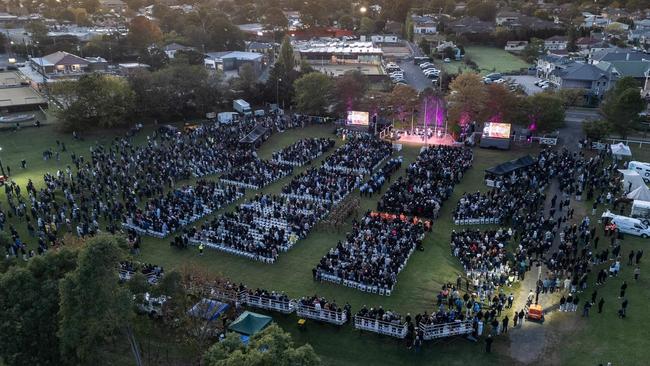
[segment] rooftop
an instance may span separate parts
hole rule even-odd
[[[209,58],[217,60],[221,60],[229,58],[234,58],[241,61],[254,61],[258,60],[264,56],[259,53],[255,52],[233,51],[225,51],[223,52],[210,52],[206,54],[206,58]]]
[[[598,80],[607,76],[605,72],[599,68],[593,65],[584,63],[572,62],[565,67],[561,69],[556,69],[550,73],[563,79],[573,80],[588,81],[593,81]]]

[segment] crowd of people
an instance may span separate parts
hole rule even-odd
[[[293,166],[289,164],[275,161],[267,161],[258,159],[254,159],[253,161],[230,170],[221,177],[221,181],[228,184],[232,184],[247,187],[253,189],[259,189],[293,172]]]
[[[158,237],[163,237],[219,209],[243,196],[244,188],[220,184],[213,181],[200,180],[194,185],[180,187],[147,201],[142,209],[137,206],[137,201],[126,201],[125,206],[125,218],[122,225],[127,228],[132,229],[140,233]]]
[[[164,268],[161,266],[146,263],[142,263],[130,261],[120,261],[118,270],[120,281],[127,281],[133,278],[134,275],[138,273],[142,274],[146,279],[148,283],[153,284],[157,283],[164,275]]]
[[[417,160],[408,167],[406,177],[401,177],[392,184],[377,204],[378,211],[384,212],[401,213],[421,217],[436,218],[441,205],[452,193],[454,185],[458,183],[466,171],[471,167],[473,159],[472,149],[441,146],[423,149]]]
[[[294,198],[320,202],[333,203],[338,203],[360,184],[362,176],[354,173],[331,170],[322,167],[318,168],[310,168],[294,177],[289,183],[282,188],[283,195]]]
[[[330,150],[335,144],[334,140],[327,138],[309,138],[303,139],[279,151],[272,154],[272,160],[294,166],[302,166],[310,162],[324,153]]]
[[[330,280],[366,291],[379,292],[392,291],[397,279],[397,275],[403,268],[412,252],[421,245],[424,235],[424,227],[422,223],[414,224],[410,221],[395,217],[390,218],[380,215],[372,215],[369,211],[361,220],[354,220],[352,230],[347,235],[345,240],[341,241],[324,256],[313,271],[314,279],[319,280]]]
[[[479,192],[473,193],[464,193],[461,197],[453,213],[453,219],[456,224],[478,222],[475,220],[481,220],[477,223],[500,223],[511,214],[514,209],[516,209],[515,203],[507,200],[508,196],[496,188],[484,193]]]
[[[360,187],[360,195],[365,196],[372,197],[374,193],[379,193],[383,186],[386,182],[390,182],[392,174],[400,169],[403,161],[403,157],[397,157],[391,159],[382,167],[369,178],[369,180]]]
[[[382,161],[392,154],[392,144],[369,134],[353,134],[348,137],[349,142],[340,147],[325,161],[323,165],[326,169],[349,173],[354,173],[364,175],[370,174]]]
[[[191,229],[189,233],[190,243],[206,246],[272,264],[277,258],[279,253],[290,249],[299,238],[304,238],[315,223],[329,211],[329,206],[317,202],[293,199],[285,197],[258,194],[250,200],[238,206],[235,211],[226,213],[208,222],[204,223],[198,228]]]

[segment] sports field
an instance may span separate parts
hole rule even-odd
[[[465,48],[466,56],[470,58],[478,65],[480,74],[485,75],[494,72],[506,73],[517,72],[521,69],[530,66],[520,58],[510,53],[498,48],[485,46],[469,46]],[[445,70],[451,73],[457,73],[460,68],[463,72],[469,69],[465,63],[461,61],[452,61],[449,63],[442,63]]]
[[[350,325],[339,328],[309,321],[305,330],[297,330],[296,317],[270,313],[280,325],[293,334],[297,343],[309,342],[327,365],[399,365],[412,364],[435,365],[510,365],[523,364],[518,354],[524,347],[541,348],[541,355],[530,364],[596,365],[610,361],[615,365],[643,365],[650,355],[647,345],[650,317],[643,309],[650,297],[648,257],[643,259],[641,270],[641,281],[628,289],[630,305],[627,320],[617,319],[617,291],[623,279],[632,280],[631,269],[625,267],[620,277],[610,281],[598,290],[607,300],[604,314],[593,313],[589,320],[580,318],[579,313],[554,313],[539,327],[513,330],[506,336],[499,336],[494,345],[495,352],[486,356],[482,342],[474,343],[459,339],[425,344],[420,354],[407,349],[402,342],[386,337],[355,331]],[[399,277],[395,290],[390,297],[369,294],[329,283],[313,282],[311,269],[328,250],[345,237],[346,228],[336,232],[318,227],[288,252],[282,253],[275,264],[265,264],[209,250],[201,258],[194,249],[182,250],[170,248],[168,240],[143,237],[142,254],[134,260],[162,265],[167,271],[184,266],[192,266],[245,283],[249,286],[284,292],[294,298],[316,294],[334,300],[339,304],[351,303],[353,313],[362,306],[374,307],[379,306],[406,314],[433,310],[436,295],[443,282],[454,281],[461,268],[457,259],[450,255],[449,239],[452,228],[451,212],[461,193],[487,189],[482,181],[484,168],[536,151],[516,148],[507,152],[477,149],[473,166],[455,188],[453,197],[444,205],[431,233],[427,234],[424,244],[424,252],[415,251]],[[43,161],[40,154],[49,147],[56,148],[55,140],[64,141],[69,152],[88,156],[90,145],[97,141],[109,141],[113,136],[108,133],[85,137],[84,141],[73,142],[71,136],[58,134],[52,126],[0,133],[0,158],[3,164],[11,166],[12,178],[23,186],[31,178],[38,187],[45,172],[55,172],[70,163],[69,155],[61,156],[61,161]],[[259,158],[269,158],[271,153],[304,137],[333,137],[333,126],[315,126],[273,135],[259,150]],[[175,337],[159,333],[172,332],[138,320],[138,337],[173,349],[171,353],[182,356],[185,350],[171,342]],[[393,181],[417,155],[420,147],[406,146],[401,153],[405,160],[401,170],[392,177]],[[622,253],[647,246],[647,241],[625,236]],[[276,192],[292,178],[286,177],[259,191],[249,192],[248,196],[261,192]],[[361,200],[362,211],[374,208],[381,193]],[[112,355],[112,365],[127,361],[126,355]],[[29,238],[23,223],[18,228],[24,238]],[[27,170],[19,169],[21,159],[27,159]],[[585,299],[591,294],[593,279],[590,288],[581,296]],[[136,138],[142,141],[148,131],[143,131]],[[4,205],[4,190],[0,190],[0,202]],[[585,201],[585,207],[590,210],[591,204]],[[529,339],[542,344],[532,345]],[[234,203],[225,210],[234,209]]]

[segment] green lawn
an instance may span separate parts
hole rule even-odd
[[[391,297],[368,294],[337,285],[312,281],[311,269],[328,250],[345,237],[345,229],[335,232],[317,226],[307,238],[301,241],[288,252],[282,253],[275,265],[264,264],[210,250],[202,257],[193,249],[183,251],[170,248],[168,239],[143,238],[142,254],[137,260],[163,265],[168,270],[185,266],[198,267],[256,287],[285,292],[293,298],[316,294],[335,300],[340,304],[349,302],[355,310],[364,305],[377,306],[413,314],[426,310],[432,312],[436,294],[443,282],[453,281],[461,268],[457,260],[449,253],[449,236],[453,226],[450,213],[462,192],[485,190],[482,180],[485,168],[530,152],[516,148],[510,152],[476,149],[474,167],[469,170],[441,211],[441,218],[435,222],[433,232],[427,235],[424,243],[425,251],[413,253],[404,271],[400,274],[396,288]],[[327,365],[397,365],[412,364],[435,365],[507,365],[516,364],[509,356],[509,340],[501,336],[495,343],[496,352],[488,356],[483,351],[483,344],[473,344],[463,340],[427,344],[419,354],[406,350],[402,342],[390,338],[356,331],[350,326],[338,327],[309,322],[305,330],[297,330],[295,317],[272,313],[274,319],[292,334],[297,343],[310,342]],[[650,320],[641,307],[650,297],[650,288],[647,281],[630,286],[630,317],[623,321],[616,318],[615,293],[623,276],[631,277],[627,268],[620,278],[608,282],[603,291],[611,298],[605,306],[606,312],[599,321],[595,314],[576,330],[561,329],[555,321],[543,325],[559,332],[562,363],[574,365],[593,365],[611,360],[617,365],[643,364],[634,361],[650,357],[650,353],[643,345],[648,336],[647,324]],[[70,136],[58,134],[51,126],[38,129],[27,129],[16,132],[0,132],[1,160],[12,167],[13,176],[23,186],[29,177],[38,185],[42,183],[42,174],[47,171],[54,172],[70,163],[69,156],[62,156],[62,162],[41,160],[41,152],[49,147],[55,147],[55,140],[65,141],[69,151],[87,155],[89,145],[97,140],[107,142],[113,136],[102,134],[73,143]],[[332,136],[332,126],[313,126],[305,129],[276,134],[259,149],[260,158],[267,158],[275,151],[303,137]],[[403,174],[405,167],[417,157],[419,147],[406,146],[402,152],[405,162],[399,174]],[[627,237],[622,252],[627,255],[631,247],[639,248],[648,243]],[[287,177],[262,190],[264,192],[278,192],[291,178]],[[375,195],[372,199],[364,197],[361,201],[364,210],[373,208],[380,195]],[[19,161],[24,158],[28,160],[28,170],[18,169]],[[25,231],[23,222],[18,227],[29,244],[33,245]],[[646,276],[650,271],[645,257],[641,276]],[[139,338],[146,339],[151,327],[144,327]],[[558,318],[578,316],[574,314],[560,314]],[[0,202],[4,200],[4,190],[0,190]],[[146,136],[142,134],[137,138],[141,140]],[[234,204],[225,209],[233,210]]]
[[[520,58],[499,48],[484,46],[469,46],[465,48],[467,57],[471,58],[478,66],[481,74],[484,75],[494,72],[500,72],[505,73],[518,71],[523,68],[530,66]],[[463,61],[451,61],[453,62],[441,64],[448,73],[458,73],[459,67],[462,72],[470,70]]]

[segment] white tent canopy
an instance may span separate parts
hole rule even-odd
[[[627,194],[627,198],[640,201],[650,201],[650,190],[646,185],[642,185]]]
[[[624,175],[623,184],[623,188],[625,192],[631,192],[642,186],[646,186],[644,181],[640,174],[639,175],[636,171],[619,169],[618,171]]]
[[[631,149],[626,145],[621,142],[617,144],[611,144],[610,147],[612,154],[620,157],[623,156],[632,156]]]

